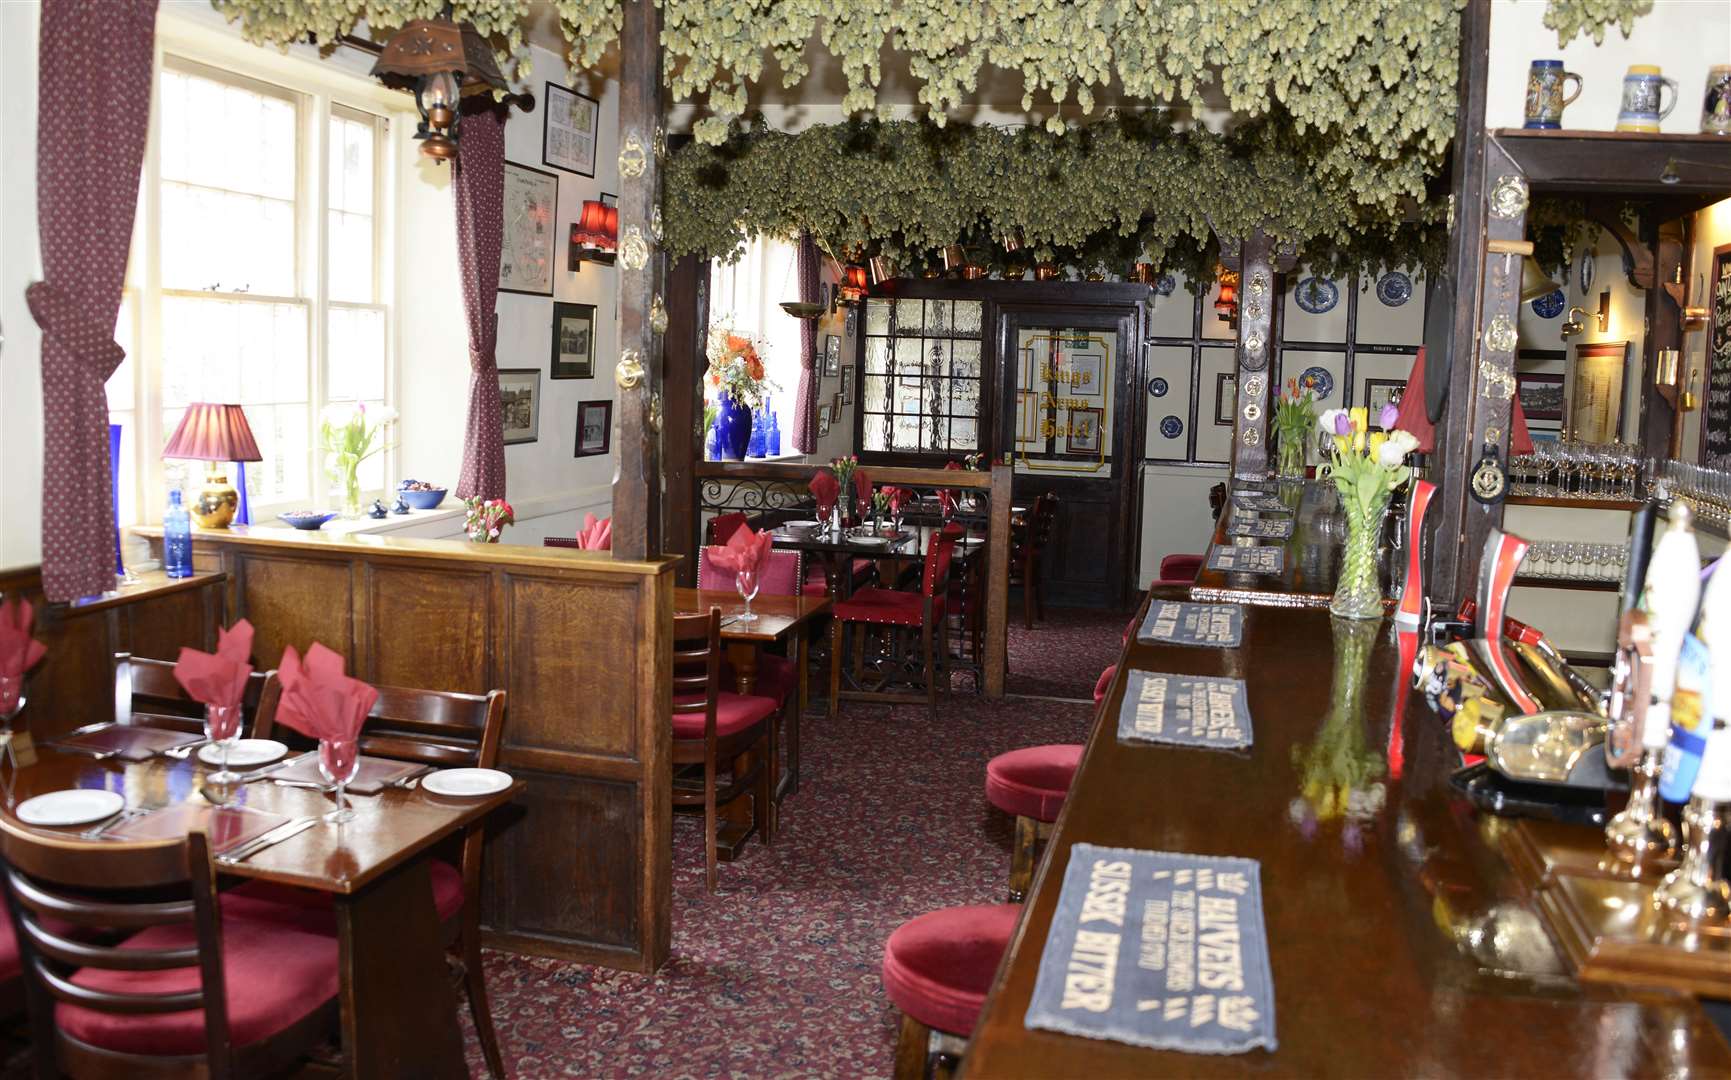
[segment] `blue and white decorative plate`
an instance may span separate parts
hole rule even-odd
[[[1592,248],[1583,248],[1577,260],[1578,277],[1583,294],[1587,292],[1591,287],[1595,271],[1595,263],[1594,252]]]
[[[1306,369],[1299,377],[1298,382],[1301,390],[1308,390],[1314,393],[1319,401],[1326,400],[1330,397],[1334,388],[1334,377],[1330,371],[1320,366],[1313,366]]]
[[[1299,307],[1307,313],[1318,315],[1328,312],[1338,303],[1339,291],[1334,282],[1312,276],[1302,279],[1297,285],[1295,291],[1295,299]]]
[[[1182,435],[1184,427],[1182,419],[1175,415],[1167,415],[1161,421],[1159,426],[1160,434],[1169,439],[1177,439]]]
[[[1566,309],[1566,297],[1562,290],[1558,289],[1545,296],[1539,297],[1532,301],[1532,306],[1535,313],[1546,319],[1553,319],[1557,317]]]
[[[1391,271],[1380,278],[1377,283],[1376,290],[1379,300],[1387,307],[1398,307],[1406,303],[1411,297],[1413,290],[1412,281],[1408,275],[1399,271]]]
[[[1168,296],[1172,294],[1176,286],[1175,277],[1169,273],[1162,273],[1158,278],[1154,286],[1155,293],[1160,296]]]
[[[1149,393],[1155,397],[1163,397],[1168,393],[1169,387],[1168,381],[1161,377],[1153,377],[1148,384]]]

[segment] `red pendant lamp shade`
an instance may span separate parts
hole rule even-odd
[[[1421,346],[1403,392],[1395,426],[1412,434],[1418,439],[1418,451],[1428,454],[1434,452],[1436,439],[1434,427],[1427,417],[1424,401],[1425,368],[1426,350]],[[1510,441],[1510,454],[1527,454],[1533,452],[1534,446],[1520,400],[1517,395],[1512,401],[1512,419]]]
[[[579,220],[573,227],[572,241],[579,246],[588,249],[604,250],[609,246],[607,224],[608,208],[597,200],[585,200]]]
[[[242,408],[239,404],[195,403],[189,405],[162,454],[164,458],[227,462],[261,461],[262,457]]]
[[[618,210],[616,206],[608,206],[604,208],[603,231],[603,249],[611,253],[617,251],[618,223]]]

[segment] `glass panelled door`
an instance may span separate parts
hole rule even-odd
[[[1024,327],[1016,332],[1015,468],[1020,473],[1111,479],[1113,472],[1111,441],[1115,427],[1113,381],[1118,355],[1116,329]]]

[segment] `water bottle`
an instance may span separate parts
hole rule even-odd
[[[163,569],[169,578],[189,578],[193,574],[192,558],[191,521],[189,513],[182,503],[182,493],[178,490],[171,490],[169,505],[165,513],[163,532]]]

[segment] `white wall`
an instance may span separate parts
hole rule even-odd
[[[24,289],[40,277],[35,196],[38,4],[34,2],[0,3],[0,144],[8,149],[0,158],[0,332],[4,332],[4,345],[0,347],[0,505],[7,508],[7,527],[0,531],[0,569],[34,564],[40,560],[40,480],[42,464],[42,426],[39,331],[25,304]]]

